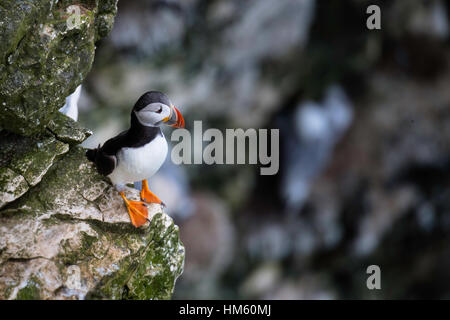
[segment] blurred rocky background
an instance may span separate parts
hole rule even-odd
[[[166,92],[185,117],[187,129],[192,129],[194,120],[203,120],[203,128],[280,128],[280,172],[274,176],[260,176],[258,165],[174,165],[168,160],[163,169],[150,182],[150,188],[168,204],[168,211],[180,226],[182,240],[186,248],[185,273],[178,279],[175,298],[244,298],[283,299],[388,298],[450,298],[450,132],[449,5],[443,0],[397,0],[393,1],[337,0],[247,0],[128,0],[119,2],[115,25],[109,36],[99,42],[93,67],[83,84],[79,105],[79,122],[95,132],[83,145],[95,146],[128,126],[130,108],[143,92],[154,89]],[[380,265],[382,290],[369,291],[366,286],[366,268],[373,264]],[[381,7],[381,30],[368,30],[366,9],[372,3]]]

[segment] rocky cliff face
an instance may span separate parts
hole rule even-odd
[[[151,222],[139,229],[133,227],[120,197],[107,180],[98,174],[84,156],[84,150],[78,145],[92,133],[57,111],[64,103],[65,98],[79,85],[89,70],[94,57],[95,41],[107,34],[112,26],[118,0],[74,1],[58,1],[44,0],[26,1],[6,0],[0,7],[0,129],[0,185],[0,299],[167,299],[171,297],[176,279],[183,272],[184,248],[179,240],[177,227],[158,205],[149,207]],[[130,189],[128,197],[139,197],[137,190]],[[74,15],[80,12],[79,21]]]

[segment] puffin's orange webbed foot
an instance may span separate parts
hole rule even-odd
[[[142,189],[140,195],[142,200],[148,203],[156,203],[160,204],[165,207],[165,204],[152,192],[149,189],[147,180],[142,180]]]
[[[126,198],[123,192],[120,192],[120,194],[124,200],[126,206],[132,223],[136,228],[141,226],[147,222],[148,220],[148,210],[147,206],[144,202],[140,201],[131,201],[127,199]]]

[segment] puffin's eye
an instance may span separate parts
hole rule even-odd
[[[163,108],[162,107],[161,105],[160,108],[160,109],[156,111],[155,112],[159,114],[161,113]]]

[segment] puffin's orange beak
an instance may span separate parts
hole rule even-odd
[[[185,124],[184,118],[183,117],[179,111],[178,109],[173,106],[172,107],[171,117],[164,119],[164,122],[166,122],[166,124],[172,127],[180,128],[184,128]]]

